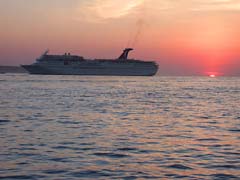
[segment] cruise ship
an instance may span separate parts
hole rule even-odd
[[[126,48],[120,56],[119,58],[113,59],[86,59],[81,56],[71,55],[70,53],[66,53],[63,55],[49,55],[47,50],[41,57],[36,60],[36,62],[30,65],[23,65],[21,66],[31,74],[52,75],[80,75],[113,76],[152,76],[156,74],[158,70],[158,64],[153,61],[145,61],[132,59],[128,59],[128,53],[134,49],[130,48]]]

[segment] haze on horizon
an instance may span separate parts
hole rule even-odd
[[[240,75],[240,0],[113,0],[43,0],[39,1],[25,0],[0,0],[0,65],[9,65],[30,64],[48,48],[50,49],[51,53],[62,54],[66,52],[81,55],[87,58],[111,58],[118,57],[122,50],[127,46],[132,46],[135,50],[130,56],[136,59],[154,60],[158,62],[160,74],[177,75]]]

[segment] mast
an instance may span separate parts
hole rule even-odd
[[[49,53],[49,49],[48,49],[45,51],[44,52],[40,57],[35,60],[38,61],[39,61],[45,57],[43,56],[45,56]]]

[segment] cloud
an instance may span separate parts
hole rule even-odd
[[[143,8],[147,13],[145,14],[155,17],[161,17],[161,15],[168,17],[170,17],[169,14],[174,15],[183,13],[200,12],[210,12],[214,11],[223,12],[236,11],[240,11],[240,0],[78,0],[79,4],[76,8],[77,8],[77,13],[75,13],[74,18],[78,20],[97,23],[102,22],[106,22],[107,20],[111,20],[126,17],[135,17],[130,15],[137,15],[137,17]]]
[[[149,0],[144,3],[146,3],[148,7],[150,7],[154,10],[160,12],[166,12],[166,11],[170,13],[173,12],[175,13],[181,11],[240,11],[240,0]]]
[[[192,7],[192,10],[197,11],[240,11],[240,1],[238,0],[211,0],[213,1],[207,0],[200,0],[195,2],[195,6]]]
[[[140,6],[144,3],[144,0],[90,0],[83,3],[82,2],[79,8],[80,18],[84,18],[85,20],[94,21],[108,20],[109,19],[120,18],[128,15],[132,13]]]

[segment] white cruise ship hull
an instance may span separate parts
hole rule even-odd
[[[22,65],[23,68],[27,70],[30,74],[54,75],[81,75],[112,76],[152,76],[156,74],[158,69],[158,67],[157,66],[152,64],[146,65],[138,64],[140,65],[120,65],[116,63],[116,65],[110,65],[112,66],[104,65],[106,66],[91,65],[85,66],[87,65],[73,65],[63,66],[65,65],[58,66],[54,66],[34,65],[36,64],[30,65]]]

